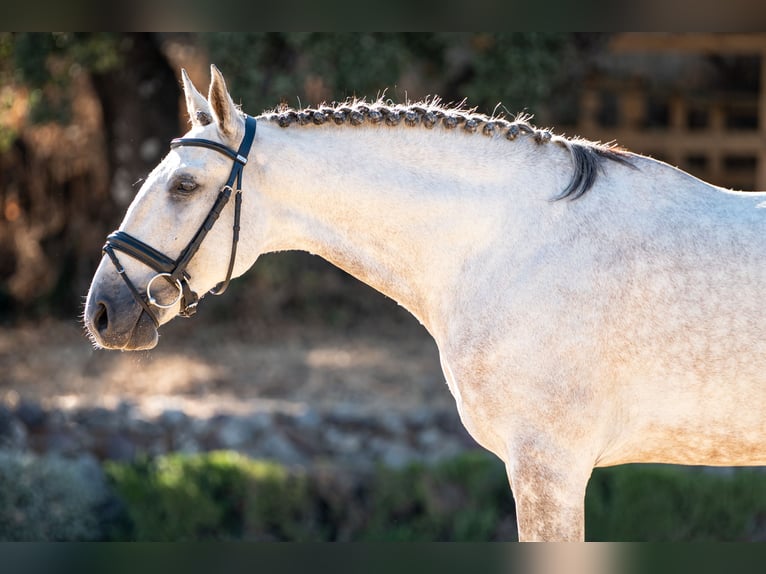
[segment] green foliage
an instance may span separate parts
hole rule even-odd
[[[399,101],[438,94],[448,101],[460,101],[467,96],[469,105],[478,106],[482,111],[491,112],[501,99],[512,112],[523,109],[533,110],[544,103],[563,68],[564,56],[573,46],[570,33],[508,33],[211,33],[202,35],[203,41],[209,48],[211,58],[225,73],[232,93],[243,101],[252,114],[264,108],[272,108],[281,101],[296,107],[298,97],[303,105],[317,105],[316,94],[329,101],[339,101],[352,96],[374,98],[382,94]]]
[[[306,498],[305,478],[297,474],[291,474],[278,464],[250,460],[233,452],[214,452],[206,455],[190,456],[176,454],[128,465],[113,463],[106,464],[106,472],[126,507],[129,525],[114,537],[150,541],[220,540],[240,538],[253,539],[301,540],[307,536],[301,529],[303,513],[310,512],[310,500]]]
[[[0,43],[0,64],[5,70],[4,74],[25,85],[30,89],[30,119],[36,123],[48,122],[69,123],[71,109],[70,81],[83,69],[97,74],[116,68],[120,63],[120,51],[125,40],[116,33],[81,33],[59,32],[55,33],[21,33],[5,34]]]
[[[739,470],[731,476],[714,475],[675,467],[629,465],[595,471],[590,483],[586,500],[586,534],[588,540],[634,541],[738,541],[762,538],[766,512],[766,474],[751,470]]]
[[[0,541],[63,541],[94,540],[102,537],[100,514],[107,496],[104,486],[85,463],[56,457],[41,458],[9,452],[0,452]]]
[[[412,541],[485,541],[495,539],[498,524],[503,517],[513,513],[513,501],[502,464],[484,453],[469,453],[431,468],[420,465],[413,465],[401,470],[381,468],[373,481],[369,501],[369,518],[366,526],[357,534],[363,540]]]
[[[325,482],[270,462],[251,460],[231,452],[218,452],[202,455],[174,455],[132,464],[108,463],[105,470],[126,508],[127,524],[114,538],[148,541],[215,540],[227,539],[313,541],[336,539],[369,540],[486,540],[494,538],[499,518],[512,513],[512,500],[502,467],[483,453],[463,456],[433,468],[415,465],[402,470],[380,469],[366,488],[348,491],[346,497],[337,496],[342,476]]]
[[[310,495],[308,479],[303,473],[290,472],[284,467],[276,464],[259,461],[246,461],[245,466],[247,477],[247,488],[242,509],[243,515],[243,537],[247,539],[305,541],[323,538],[314,508],[315,502]]]
[[[310,102],[306,87],[311,83],[320,92],[326,92],[330,99],[340,100],[353,95],[375,96],[379,91],[396,83],[406,62],[413,58],[403,34],[380,33],[212,33],[203,35],[203,40],[209,47],[212,59],[225,73],[231,92],[247,103],[247,107],[257,113],[260,108],[272,108],[282,100],[297,106],[296,96],[305,104],[321,102]]]
[[[140,540],[176,541],[191,540],[203,537],[218,537],[226,533],[227,523],[228,500],[243,490],[239,474],[233,471],[230,461],[194,459],[186,459],[179,456],[170,456],[151,460],[145,460],[130,466],[107,464],[106,471],[116,486],[118,493],[125,503],[135,537]]]
[[[512,499],[502,463],[484,452],[468,453],[432,467],[416,464],[402,469],[380,468],[370,476],[350,475],[341,471],[301,473],[270,462],[251,460],[230,452],[191,456],[175,455],[133,464],[109,464],[106,470],[125,505],[128,518],[127,528],[113,536],[118,539],[157,540],[218,540],[222,539],[319,541],[326,540],[387,541],[483,541],[513,538],[515,520]],[[632,465],[595,470],[586,497],[586,536],[588,540],[639,541],[762,540],[766,521],[766,477],[762,472],[743,470],[726,477],[677,467]]]
[[[251,540],[330,541],[483,541],[513,538],[515,520],[512,499],[502,463],[485,452],[468,453],[434,466],[414,464],[402,469],[379,468],[372,474],[359,475],[338,469],[313,469],[309,474],[271,462],[252,460],[231,451],[195,455],[171,455],[133,463],[107,463],[104,468],[114,493],[109,492],[96,465],[53,457],[40,458],[0,452],[0,540],[91,540],[95,539],[161,541]],[[679,467],[648,465],[630,465],[594,471],[586,497],[586,539],[597,541],[761,541],[766,534],[766,476],[760,471],[742,469],[726,477]],[[122,516],[115,520],[115,495],[122,503]]]
[[[570,44],[568,36],[560,33],[541,32],[535,33],[489,34],[478,35],[472,43],[473,50],[472,59],[474,75],[462,88],[469,102],[488,102],[501,97],[506,107],[513,113],[535,107],[548,98],[555,79],[562,66],[562,58]]]
[[[124,41],[118,33],[82,33],[59,32],[55,33],[17,33],[12,35],[12,55],[18,79],[32,87],[42,88],[52,81],[64,81],[65,76],[73,73],[72,67],[81,67],[96,73],[108,71],[117,67],[120,63],[120,50]]]

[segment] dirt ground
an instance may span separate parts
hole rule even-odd
[[[159,345],[153,350],[136,353],[94,350],[76,319],[0,329],[0,400],[10,404],[26,397],[50,406],[71,407],[89,405],[113,408],[122,401],[132,402],[148,413],[176,409],[201,417],[222,413],[242,413],[258,410],[300,410],[308,406],[320,411],[340,406],[366,413],[424,408],[456,409],[441,372],[436,347],[432,339],[416,321],[371,321],[351,327],[337,328],[295,323],[280,324],[279,328],[264,328],[239,320],[215,321],[199,316],[190,320],[178,319],[162,328]]]

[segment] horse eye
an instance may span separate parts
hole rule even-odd
[[[188,180],[181,180],[177,186],[177,190],[181,192],[188,193],[193,191],[197,188],[197,184],[195,182]]]

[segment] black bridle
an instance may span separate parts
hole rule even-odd
[[[237,151],[215,141],[196,138],[176,138],[171,141],[171,148],[182,146],[196,146],[209,148],[230,157],[234,162],[228,180],[221,189],[205,220],[186,247],[175,260],[127,233],[119,230],[109,235],[102,251],[109,256],[117,271],[128,287],[134,298],[158,327],[160,322],[151,307],[170,308],[180,301],[179,315],[190,318],[195,312],[200,298],[191,288],[189,281],[191,277],[185,269],[198,250],[202,242],[215,223],[234,192],[235,198],[231,252],[225,279],[211,290],[210,294],[221,295],[228,288],[236,257],[240,226],[242,173],[254,139],[256,128],[256,119],[245,114],[245,133]],[[121,251],[153,269],[157,274],[149,280],[143,296],[127,275],[114,250]],[[169,304],[160,303],[152,294],[152,285],[160,276],[177,290],[178,296]]]

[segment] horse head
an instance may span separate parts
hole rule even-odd
[[[84,314],[85,327],[96,346],[113,349],[138,350],[155,347],[158,337],[158,327],[178,315],[193,315],[200,294],[224,292],[231,276],[240,274],[252,265],[258,255],[251,247],[255,226],[250,226],[241,244],[239,238],[242,175],[255,134],[255,119],[240,112],[234,104],[219,69],[211,65],[211,82],[207,99],[200,94],[184,71],[183,84],[191,128],[184,137],[172,141],[170,152],[148,176],[130,206],[118,230],[107,238],[102,259],[89,289]]]

